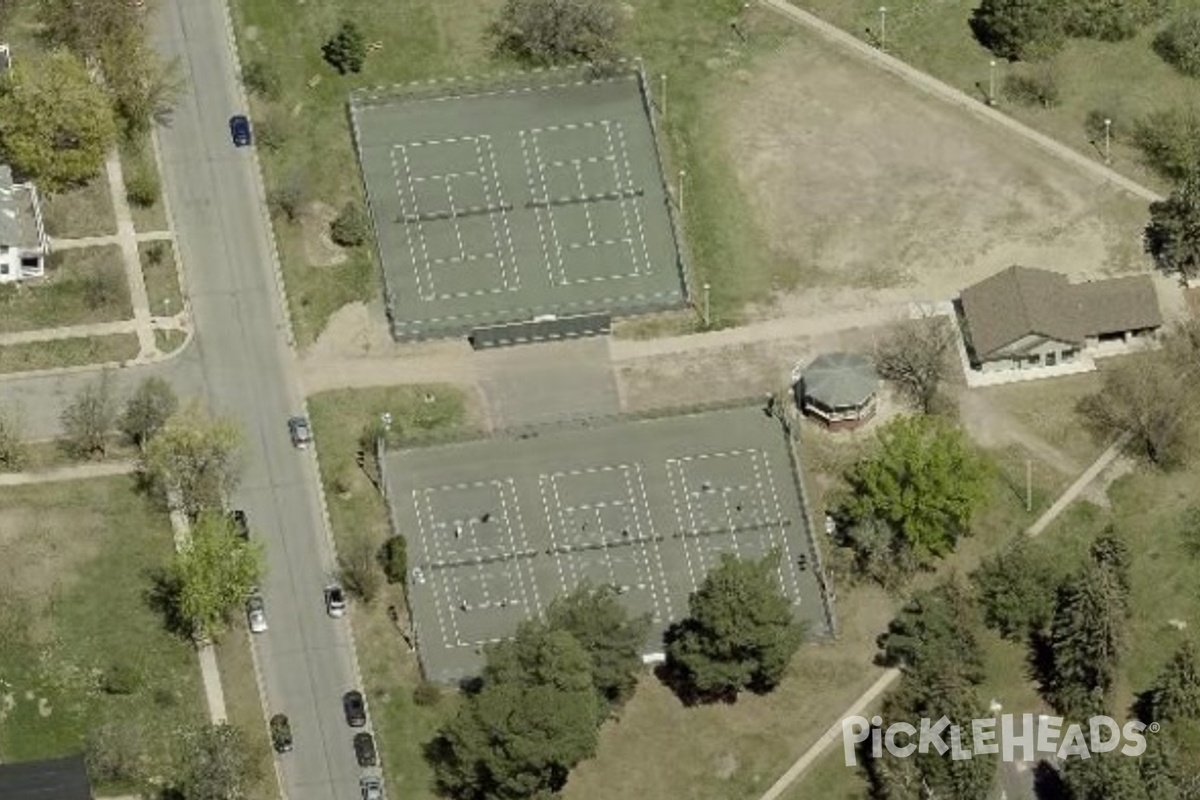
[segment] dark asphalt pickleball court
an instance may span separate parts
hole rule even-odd
[[[654,419],[602,421],[587,427],[545,429],[539,434],[393,452],[386,456],[386,486],[393,524],[409,541],[409,599],[421,662],[429,680],[451,683],[476,675],[483,663],[483,645],[510,637],[522,621],[540,616],[552,600],[585,582],[616,587],[631,614],[649,614],[653,624],[644,652],[650,660],[661,655],[663,630],[687,613],[688,598],[725,552],[755,559],[779,551],[778,582],[813,637],[829,633],[819,586],[810,566],[817,562],[789,455],[787,440],[780,423],[757,406]]]
[[[579,69],[510,76],[502,82],[390,88],[355,93],[350,101],[353,125],[381,262],[393,334],[398,340],[463,335],[478,327],[529,321],[536,317],[605,313],[624,315],[681,307],[686,301],[685,284],[652,126],[638,73],[629,69],[600,78]]]

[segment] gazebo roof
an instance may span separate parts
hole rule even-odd
[[[873,365],[868,358],[860,354],[840,352],[821,354],[801,373],[802,395],[828,408],[852,407],[860,405],[871,397],[877,390],[879,381]]]

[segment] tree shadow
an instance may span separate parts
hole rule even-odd
[[[1037,762],[1033,768],[1033,789],[1034,797],[1038,800],[1069,800],[1071,796],[1067,786],[1061,775],[1053,765],[1043,759]]]
[[[191,623],[179,614],[179,598],[181,587],[177,579],[165,569],[159,568],[149,572],[147,576],[150,584],[144,595],[144,599],[148,606],[162,618],[165,630],[176,636],[191,641],[194,633]]]
[[[1047,632],[1040,631],[1030,632],[1029,639],[1029,651],[1027,659],[1027,664],[1030,678],[1037,683],[1039,694],[1044,698],[1048,698],[1051,693],[1054,675],[1054,655],[1052,643]]]
[[[729,705],[736,703],[738,696],[737,690],[726,689],[711,691],[705,691],[696,686],[692,675],[684,666],[669,658],[654,668],[655,677],[674,694],[685,707],[691,707],[721,703]],[[682,636],[685,630],[684,623],[675,623],[664,633],[664,644],[668,648]]]

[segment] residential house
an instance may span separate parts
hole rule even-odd
[[[959,304],[971,367],[982,372],[1047,368],[1072,364],[1077,361],[1128,350],[1131,345],[1152,340],[1163,323],[1152,278],[1144,275],[1071,283],[1063,275],[1051,271],[1013,266],[962,291]]]
[[[0,165],[0,283],[44,276],[45,258],[49,251],[49,244],[45,233],[38,192],[32,183],[15,183],[11,169],[6,165]]]

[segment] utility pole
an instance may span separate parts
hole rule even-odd
[[[665,119],[667,111],[667,76],[664,72],[660,77],[661,84],[660,103],[660,114]]]
[[[886,37],[887,33],[886,24],[887,7],[883,6],[879,6],[880,22],[880,49],[885,52],[887,48]]]
[[[681,169],[678,175],[678,181],[677,202],[681,223],[684,211],[684,188],[686,175],[686,171]]]
[[[711,288],[710,283],[705,282],[703,286],[704,295],[703,298],[703,306],[704,312],[703,316],[705,329],[709,327],[711,322],[710,292]]]
[[[1105,164],[1110,164],[1111,162],[1110,143],[1111,139],[1111,127],[1112,121],[1109,117],[1104,119],[1105,133],[1104,148]]]
[[[989,62],[989,89],[988,104],[992,106],[996,105],[996,62],[994,59]]]
[[[1032,463],[1031,459],[1026,459],[1026,509],[1027,513],[1031,513],[1032,509]]]

